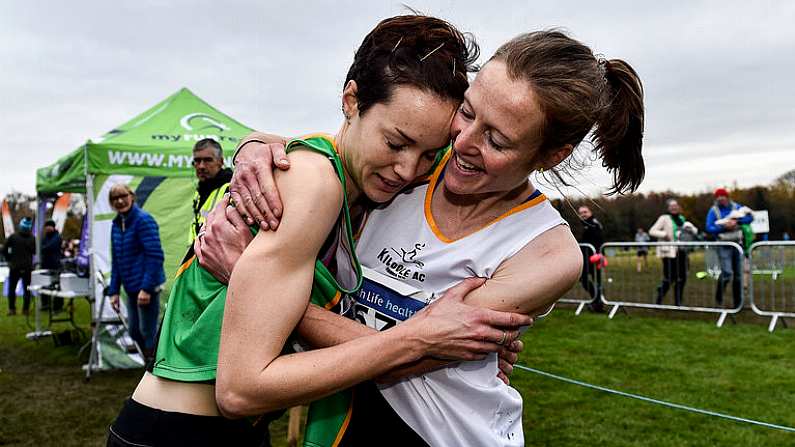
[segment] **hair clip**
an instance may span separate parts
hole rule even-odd
[[[423,57],[419,59],[421,63],[423,61],[435,52],[443,47],[444,43],[441,44],[432,50],[427,54]]]
[[[398,47],[401,42],[402,42],[403,36],[401,36],[393,48],[392,52],[396,52],[395,51]]]

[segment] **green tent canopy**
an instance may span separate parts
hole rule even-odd
[[[192,177],[194,173],[191,163],[191,149],[198,140],[209,137],[219,142],[227,155],[231,154],[240,138],[251,132],[251,129],[211,106],[186,88],[182,88],[174,94],[137,116],[100,137],[92,140],[49,166],[37,170],[37,192],[41,194],[51,194],[59,192],[86,192],[86,176],[92,174],[124,174],[140,176]]]
[[[87,198],[87,232],[85,239],[88,250],[92,284],[91,293],[94,298],[101,298],[101,285],[110,275],[110,231],[115,212],[108,200],[109,189],[116,183],[126,183],[136,194],[136,202],[157,220],[164,254],[167,282],[161,296],[161,302],[165,303],[176,271],[189,246],[189,228],[192,222],[192,197],[197,186],[192,162],[192,148],[197,141],[211,137],[222,145],[228,165],[233,151],[240,139],[252,130],[211,106],[184,87],[161,102],[102,136],[88,141],[82,146],[59,159],[54,164],[37,170],[37,191],[40,202],[52,200],[58,192],[84,193]],[[97,347],[97,354],[92,356],[88,370],[107,367],[133,367],[142,363],[120,350],[122,333],[110,331],[107,335],[110,341]],[[116,318],[109,306],[94,304],[94,321]],[[44,213],[47,207],[39,206],[40,213]],[[37,221],[45,219],[42,214]],[[97,335],[96,340],[105,340]]]

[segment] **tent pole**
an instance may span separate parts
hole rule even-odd
[[[84,146],[84,164],[86,183],[86,188],[87,206],[85,218],[89,220],[86,226],[87,235],[86,240],[88,245],[86,253],[88,254],[89,264],[89,297],[91,321],[93,324],[92,343],[88,363],[86,366],[86,380],[90,379],[92,373],[92,369],[99,369],[101,361],[97,351],[98,336],[101,324],[100,325],[102,316],[97,317],[96,312],[98,308],[96,297],[96,289],[97,285],[93,244],[93,221],[95,202],[93,183],[93,175],[89,172],[88,147],[88,141]]]

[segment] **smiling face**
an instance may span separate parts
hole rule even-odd
[[[360,114],[356,106],[356,82],[350,81],[343,95],[343,109],[349,118],[337,138],[347,171],[357,190],[376,202],[385,202],[393,198],[395,194],[419,176],[428,172],[439,150],[447,146],[450,138],[449,131],[452,118],[458,104],[453,101],[410,86],[395,86],[389,102],[373,104],[364,114]]]
[[[124,185],[118,184],[111,187],[109,194],[109,201],[112,207],[119,213],[125,213],[131,209],[133,203],[134,197],[133,193]]]
[[[550,160],[540,160],[538,149],[541,142],[541,131],[544,115],[529,82],[519,79],[511,79],[508,75],[505,64],[499,60],[492,60],[484,66],[466,93],[464,101],[454,117],[452,128],[454,154],[447,165],[444,179],[446,188],[454,194],[482,194],[506,192],[526,185],[529,174],[540,167],[549,167]]]

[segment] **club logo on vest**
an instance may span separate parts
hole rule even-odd
[[[410,249],[401,248],[397,249],[393,248],[383,248],[376,258],[383,263],[386,268],[386,272],[391,276],[398,279],[410,279],[422,282],[425,280],[425,274],[420,272],[423,268],[425,264],[421,261],[416,259],[420,251],[425,247],[425,243],[415,243]]]

